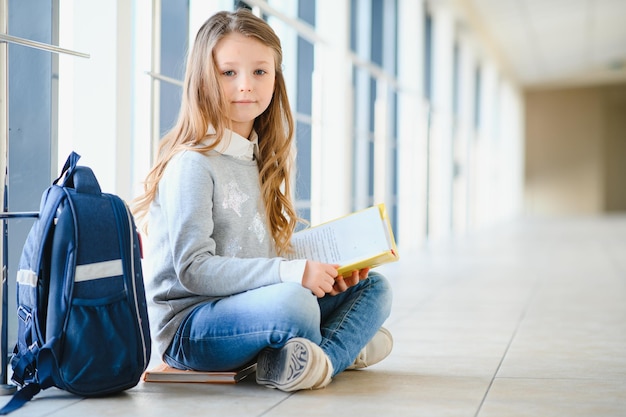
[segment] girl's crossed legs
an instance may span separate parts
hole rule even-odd
[[[388,282],[382,275],[371,271],[367,279],[335,296],[328,296],[318,299],[307,289],[295,283],[282,283],[260,288],[202,304],[193,310],[181,325],[165,356],[166,363],[178,368],[212,371],[220,371],[236,369],[255,361],[258,353],[265,348],[282,348],[291,338],[305,338],[320,346],[329,358],[333,367],[333,376],[350,366],[361,350],[374,335],[389,315],[391,306],[391,290]]]

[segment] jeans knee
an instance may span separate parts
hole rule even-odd
[[[277,284],[281,286],[280,293],[276,299],[276,313],[281,317],[275,317],[279,322],[288,323],[296,329],[307,334],[319,332],[321,315],[319,305],[315,296],[307,289],[299,285],[289,283]]]
[[[381,274],[376,272],[370,272],[368,279],[370,285],[376,294],[376,299],[380,302],[380,306],[381,312],[384,312],[388,317],[389,313],[390,315],[393,296],[393,293],[391,284],[387,278]]]
[[[318,310],[316,299],[315,295],[308,289],[298,284],[292,283],[283,283],[278,285],[280,293],[280,300],[285,300],[285,308],[292,308],[297,311],[306,310]]]

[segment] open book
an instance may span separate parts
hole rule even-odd
[[[359,270],[367,267],[372,268],[385,263],[397,261],[399,256],[385,205],[381,203],[373,206],[295,233],[292,238],[294,253],[290,254],[290,259],[307,259],[327,263],[340,265],[338,271],[340,275],[347,276],[355,270]]]
[[[221,372],[215,371],[200,371],[182,370],[171,367],[164,363],[161,364],[152,369],[145,371],[143,375],[143,381],[148,382],[169,382],[192,383],[209,383],[232,384],[236,383],[252,373],[256,371],[256,363],[238,370]]]

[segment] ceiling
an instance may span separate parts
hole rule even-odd
[[[586,85],[603,83],[626,82],[626,0],[465,0],[465,6],[472,13],[474,24],[480,25],[483,35],[489,38],[490,42],[513,77],[524,87],[537,87],[569,85]]]

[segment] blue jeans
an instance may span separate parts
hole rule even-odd
[[[165,361],[176,368],[215,371],[232,370],[255,361],[259,352],[266,347],[280,348],[290,339],[296,337],[306,338],[321,346],[332,362],[335,375],[351,365],[360,351],[374,335],[390,314],[392,296],[389,282],[379,273],[371,271],[368,278],[340,294],[319,299],[307,289],[296,283],[283,283],[260,288],[202,304],[195,308],[182,323],[165,355]]]

